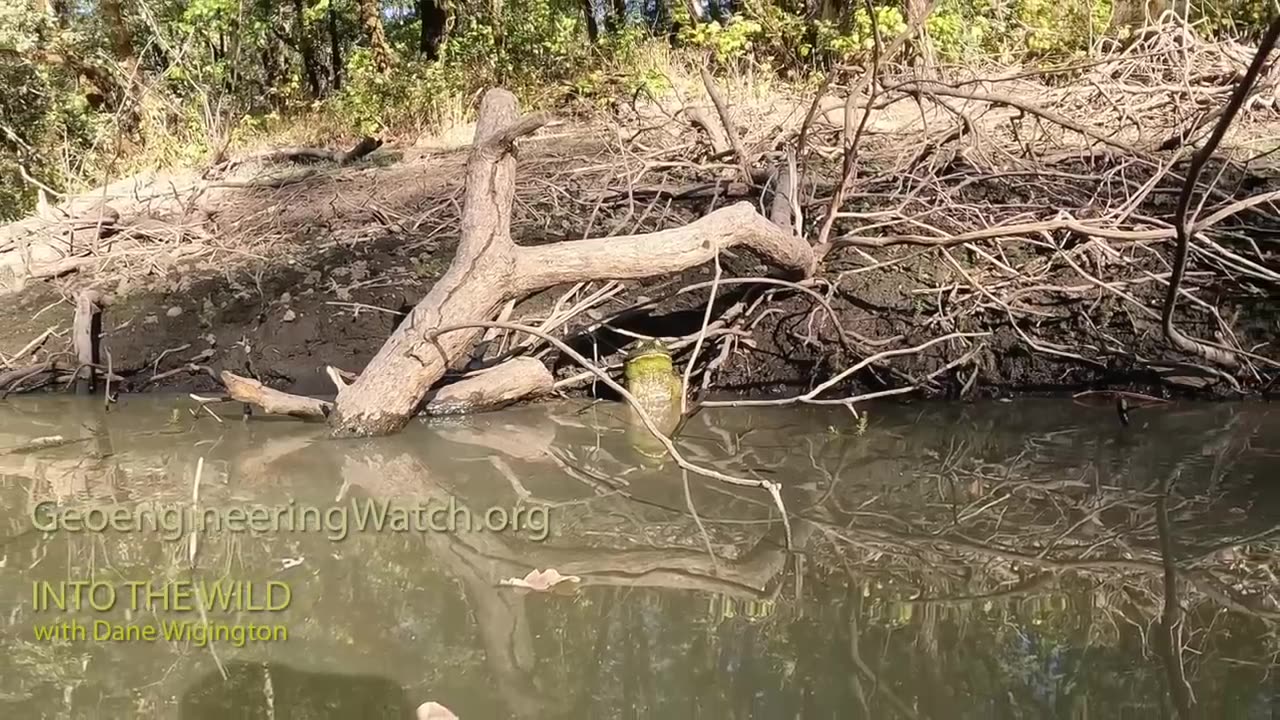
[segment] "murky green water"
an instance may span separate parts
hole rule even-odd
[[[687,427],[679,445],[691,461],[731,475],[781,482],[789,529],[768,494],[639,461],[612,405],[570,404],[519,409],[448,424],[418,424],[397,437],[372,441],[327,441],[321,427],[290,420],[192,415],[186,398],[128,398],[109,413],[71,398],[25,398],[0,405],[0,718],[403,718],[428,699],[441,702],[465,720],[488,718],[1270,718],[1279,713],[1280,416],[1267,406],[1171,405],[1134,410],[1132,426],[1121,427],[1111,406],[1060,401],[874,407],[862,432],[846,410],[782,409],[703,412]],[[345,539],[331,540],[337,525],[253,533],[235,525],[168,533],[157,518],[190,507],[231,525],[236,512],[296,520],[309,508],[382,508],[445,508],[426,520],[436,528],[471,517],[474,530],[357,529],[349,511]],[[143,528],[40,532],[33,526],[76,508],[91,523],[139,518]],[[546,594],[501,585],[536,568],[580,577]],[[183,600],[183,587],[232,588],[237,581],[258,595]],[[53,434],[75,443],[17,454],[3,450]],[[95,628],[140,633],[156,627],[157,639],[94,639]],[[75,611],[73,581],[100,582]],[[207,622],[224,633],[207,645],[191,635]]]

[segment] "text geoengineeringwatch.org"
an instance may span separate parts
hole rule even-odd
[[[452,497],[447,500],[409,503],[354,498],[345,503],[326,507],[301,505],[292,500],[282,505],[224,505],[199,508],[184,504],[146,502],[130,506],[92,507],[62,507],[51,501],[36,503],[31,513],[31,521],[37,530],[47,532],[153,532],[168,540],[177,540],[194,531],[245,533],[317,532],[334,541],[341,541],[354,532],[522,532],[535,541],[543,541],[549,534],[549,508],[545,506],[490,507],[481,513],[459,504]]]

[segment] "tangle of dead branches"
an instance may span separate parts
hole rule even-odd
[[[1251,49],[1231,42],[1205,42],[1175,23],[1080,64],[1031,70],[942,70],[926,79],[894,64],[899,43],[877,44],[869,73],[842,91],[831,76],[823,86],[837,96],[809,100],[794,137],[797,146],[745,160],[744,172],[793,157],[838,160],[826,174],[820,161],[802,166],[797,210],[821,218],[813,240],[827,260],[816,278],[802,284],[824,292],[823,299],[762,285],[708,321],[706,343],[720,345],[720,354],[703,371],[719,370],[740,353],[752,354],[764,328],[777,328],[803,302],[813,307],[800,348],[838,339],[848,354],[826,377],[858,383],[857,371],[878,364],[879,386],[849,399],[933,389],[949,373],[961,374],[962,392],[970,392],[996,356],[1018,348],[1098,379],[1119,368],[1182,387],[1220,386],[1234,393],[1261,386],[1279,365],[1267,332],[1249,318],[1280,281],[1272,247],[1280,232],[1279,192],[1269,190],[1242,155],[1267,150],[1247,147],[1250,125],[1270,122],[1277,74],[1265,60],[1266,40],[1250,65]],[[621,194],[595,196],[591,222],[622,210],[623,220],[677,222],[690,207],[738,196],[726,180],[706,180],[735,166],[699,160],[700,146],[681,142],[688,132],[660,117],[614,149],[616,162],[573,173],[607,172],[627,185]],[[907,298],[893,323],[911,330],[880,339],[858,329],[887,319],[854,305],[863,287],[885,283],[891,277]],[[710,284],[692,281],[632,306],[613,304],[611,316],[565,327],[594,334],[625,317]],[[739,107],[738,168],[744,147],[762,147],[770,132]],[[1185,188],[1204,197],[1179,249],[1179,212],[1172,202]],[[1190,167],[1180,146],[1195,142],[1209,118],[1224,120]],[[1229,153],[1215,152],[1237,108],[1246,119]],[[1184,306],[1182,324],[1208,340],[1169,332],[1178,300]],[[703,336],[686,331],[664,337],[681,349]],[[942,356],[925,363],[919,351],[939,339]],[[773,402],[840,402],[807,393]],[[890,361],[900,351],[913,357],[905,373]],[[1164,333],[1190,360],[1155,340]],[[1217,106],[1230,93],[1235,109]],[[1163,246],[1174,242],[1172,263]]]
[[[1190,339],[1178,331],[1173,323],[1173,312],[1178,296],[1178,291],[1184,276],[1190,237],[1192,230],[1188,216],[1192,196],[1205,165],[1219,145],[1228,128],[1258,80],[1267,58],[1280,36],[1280,17],[1272,22],[1262,39],[1252,62],[1222,111],[1210,137],[1192,159],[1178,201],[1174,224],[1176,235],[1175,255],[1162,315],[1163,331],[1170,342],[1180,349],[1198,354],[1222,365],[1234,368],[1237,364],[1234,357],[1223,349]]]

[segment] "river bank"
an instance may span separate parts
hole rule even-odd
[[[1169,281],[1174,199],[1183,180],[1186,152],[1160,150],[1159,140],[1202,123],[1182,108],[1186,90],[1156,84],[1180,59],[1141,56],[1162,47],[1158,36],[1064,81],[1008,74],[1003,81],[931,83],[846,104],[841,97],[731,98],[728,128],[714,123],[714,105],[650,103],[602,117],[565,119],[520,142],[510,227],[518,247],[681,228],[719,208],[745,201],[810,241],[821,261],[806,278],[778,272],[754,254],[734,248],[718,254],[719,280],[710,264],[644,279],[560,284],[503,307],[500,316],[556,334],[586,356],[617,369],[622,348],[642,336],[661,336],[676,347],[678,364],[704,339],[697,366],[707,391],[793,396],[839,376],[825,396],[887,392],[956,398],[1111,389],[1162,396],[1253,397],[1265,395],[1275,377],[1274,340],[1280,319],[1274,244],[1280,218],[1272,203],[1278,174],[1261,154],[1276,113],[1253,102],[1209,167],[1205,202],[1175,318],[1181,332],[1235,353],[1231,368],[1173,348],[1161,332],[1161,304]],[[357,159],[315,163],[258,155],[203,171],[151,172],[66,203],[74,219],[51,213],[3,229],[0,254],[9,258],[0,332],[0,392],[59,386],[77,366],[68,349],[77,293],[92,288],[104,297],[101,367],[121,392],[218,390],[224,369],[298,395],[332,395],[326,365],[357,375],[453,262],[462,222],[471,126],[444,137],[383,145]],[[454,362],[452,375],[513,354],[533,354],[552,365],[562,392],[589,388],[590,375],[534,340],[492,330],[471,357]],[[1198,49],[1199,82],[1220,97],[1243,58],[1206,46]],[[854,176],[840,183],[841,140],[854,122],[863,124]],[[1090,85],[1147,99],[1140,116],[1102,104]],[[104,203],[115,213],[106,233],[84,220]],[[781,179],[797,176],[799,192],[780,194]],[[794,162],[800,134],[808,137],[803,164]]]

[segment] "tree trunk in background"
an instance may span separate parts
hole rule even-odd
[[[811,13],[813,19],[823,20],[830,22],[840,22],[840,28],[842,32],[848,32],[848,20],[847,13],[844,12],[844,4],[839,0],[815,0]]]
[[[495,45],[500,51],[504,46],[504,11],[505,4],[504,0],[489,0],[490,6],[492,26],[495,40]]]
[[[1165,11],[1170,10],[1182,17],[1186,17],[1187,3],[1183,0],[1117,0],[1113,2],[1112,17],[1112,27],[1135,30],[1156,22]]]
[[[656,37],[660,37],[664,34],[669,34],[672,30],[672,19],[670,9],[670,0],[657,0],[654,4],[654,11],[649,18],[649,27]]]
[[[703,21],[703,15],[698,4],[698,0],[685,0],[686,8],[689,14],[691,25],[698,26]]]
[[[334,7],[334,0],[328,0],[327,15],[329,28],[331,63],[331,86],[333,91],[341,90],[343,61],[341,50],[341,43],[340,32],[337,19],[337,13]]]
[[[723,12],[724,9],[721,4],[720,0],[705,0],[709,18],[714,22],[724,25],[727,20],[727,14]]]
[[[135,55],[130,34],[124,19],[123,0],[101,0],[100,7],[104,21],[107,26],[115,58],[121,62],[132,66]]]
[[[69,27],[70,11],[69,4],[69,0],[52,0],[51,5],[51,10],[56,19],[57,23],[60,28],[65,29]]]
[[[298,49],[301,56],[305,74],[312,98],[319,98],[323,93],[323,88],[321,82],[321,68],[315,50],[314,44],[305,22],[305,0],[293,0],[293,6],[296,17],[296,26]]]
[[[439,56],[439,48],[445,36],[447,19],[447,12],[443,5],[443,0],[417,0],[417,12],[421,24],[420,31],[420,53],[429,60],[437,60]]]
[[[263,75],[263,82],[265,93],[273,107],[279,107],[279,94],[277,83],[281,75],[281,60],[280,43],[269,42],[260,50],[260,57]]]
[[[65,29],[69,27],[70,19],[70,7],[69,0],[53,0],[52,4],[53,12],[55,13],[59,27]]]
[[[242,74],[241,66],[239,62],[241,45],[243,37],[242,25],[240,16],[236,16],[232,21],[229,48],[230,55],[233,60],[229,67],[226,81],[224,85],[228,92],[234,92],[240,82]]]
[[[582,0],[582,6],[583,6],[589,39],[593,44],[598,40],[599,30],[596,20],[593,0]]]
[[[913,41],[916,52],[912,60],[913,65],[919,70],[928,70],[936,65],[936,60],[932,45],[924,22],[930,10],[928,0],[905,0],[905,14],[908,27],[919,22],[919,29]],[[882,36],[882,42],[888,42],[889,38]]]
[[[381,73],[386,73],[392,68],[392,54],[386,37],[381,15],[380,0],[357,0],[360,16],[360,20],[369,41],[375,67]]]

